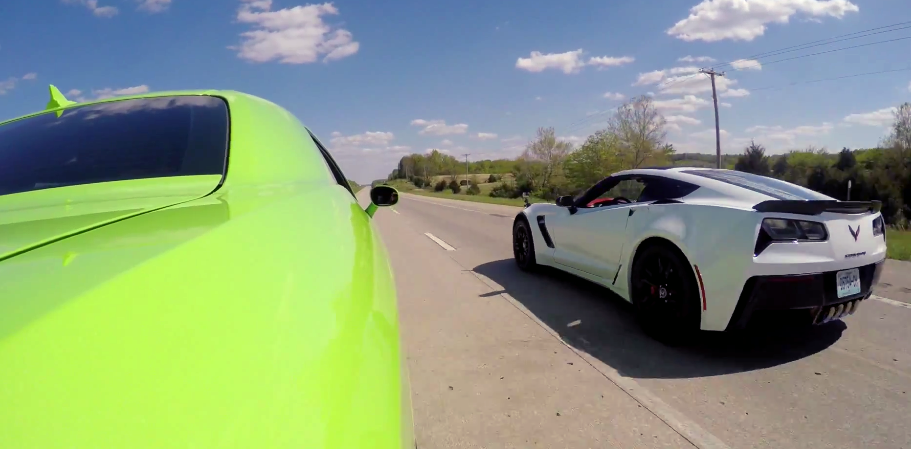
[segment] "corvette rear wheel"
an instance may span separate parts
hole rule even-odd
[[[536,268],[536,262],[533,238],[527,220],[520,219],[515,222],[513,230],[513,241],[514,257],[517,265],[524,271],[530,271]]]
[[[645,331],[658,340],[669,344],[680,343],[684,341],[699,329],[701,300],[696,282],[689,266],[681,254],[662,245],[648,247],[636,257],[633,265],[631,294],[638,321]]]

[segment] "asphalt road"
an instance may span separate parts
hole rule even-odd
[[[401,327],[410,370],[416,435],[420,448],[590,448],[594,447],[805,448],[911,448],[911,265],[890,261],[877,293],[885,298],[866,302],[854,316],[804,331],[771,330],[734,338],[720,334],[707,334],[685,348],[669,348],[648,338],[638,329],[628,304],[602,288],[555,271],[533,276],[519,271],[511,257],[511,222],[518,208],[404,195],[397,207],[378,211],[376,222],[391,257],[397,281]]]

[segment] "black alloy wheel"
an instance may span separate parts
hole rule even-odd
[[[529,271],[535,268],[536,263],[533,238],[527,221],[523,219],[517,219],[514,225],[513,232],[513,247],[515,260],[520,269],[525,271]]]
[[[633,267],[631,292],[638,320],[646,332],[660,341],[667,343],[682,343],[699,329],[701,300],[695,278],[689,265],[679,253],[662,245],[648,247],[636,257]]]

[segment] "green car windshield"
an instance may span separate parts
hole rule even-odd
[[[227,159],[229,122],[227,105],[221,98],[209,96],[171,96],[114,101],[74,107],[64,110],[59,117],[53,111],[10,122],[0,127],[0,195],[64,186],[147,178],[200,175],[224,175]]]

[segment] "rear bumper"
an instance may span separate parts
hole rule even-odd
[[[747,279],[733,314],[727,326],[727,330],[744,329],[758,312],[791,311],[802,311],[811,322],[817,324],[836,318],[843,314],[852,314],[860,302],[868,298],[872,293],[872,288],[879,280],[886,259],[879,262],[859,267],[861,292],[857,294],[838,298],[836,290],[836,271],[785,276],[755,276]]]

